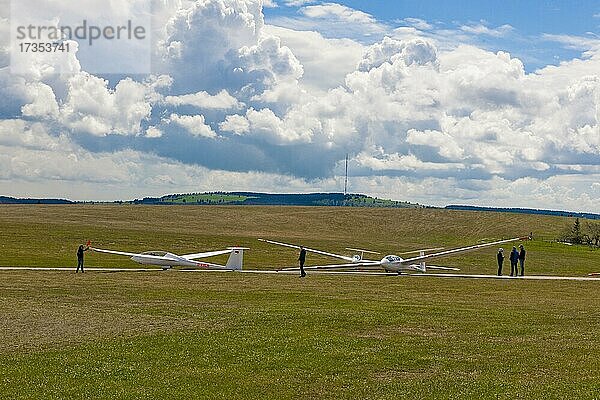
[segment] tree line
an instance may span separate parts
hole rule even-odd
[[[579,218],[576,218],[573,224],[565,228],[557,240],[573,244],[581,244],[596,248],[600,247],[600,222],[598,222],[587,220],[582,224]]]

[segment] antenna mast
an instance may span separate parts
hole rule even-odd
[[[345,159],[345,178],[344,191],[344,195],[348,194],[347,193],[348,174],[348,154],[347,152]]]

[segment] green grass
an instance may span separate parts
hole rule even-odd
[[[68,274],[2,273],[2,314],[13,322],[2,324],[3,343],[0,358],[0,391],[11,398],[117,397],[122,398],[398,398],[404,395],[431,398],[480,397],[522,398],[592,398],[600,390],[598,361],[600,354],[597,285],[590,283],[468,281],[403,278],[335,277],[311,276],[305,280],[287,276],[251,276],[239,274],[189,274],[170,272],[151,274]]]
[[[305,280],[289,275],[267,275],[166,272],[140,273],[86,273],[6,271],[0,274],[0,398],[169,398],[246,399],[271,398],[384,399],[413,398],[594,399],[600,392],[600,315],[599,282],[510,281],[397,277],[338,276],[309,275]],[[3,265],[73,266],[77,244],[90,237],[98,247],[132,250],[164,249],[182,253],[238,244],[253,248],[246,258],[248,268],[269,268],[293,264],[297,253],[259,243],[255,238],[268,237],[340,251],[347,246],[394,252],[435,245],[451,246],[523,234],[514,230],[514,215],[433,210],[257,207],[54,206],[0,206],[0,253]],[[600,252],[536,240],[526,243],[530,255],[528,271],[538,274],[580,275],[600,268]],[[461,266],[465,272],[493,273],[495,249],[446,259],[438,264]],[[519,229],[549,238],[569,220],[553,217],[519,216]],[[87,254],[87,266],[137,266],[125,258]]]
[[[108,205],[32,206],[15,206],[5,205],[0,208],[0,264],[7,266],[75,266],[77,245],[89,239],[95,247],[126,251],[165,250],[180,254],[219,249],[233,245],[251,247],[244,262],[247,268],[271,269],[296,263],[295,251],[259,242],[257,238],[267,238],[301,244],[333,252],[349,254],[344,247],[363,248],[381,252],[382,256],[416,249],[442,246],[449,248],[477,243],[482,239],[489,240],[522,236],[534,231],[535,241],[525,243],[528,253],[527,272],[531,274],[583,275],[600,270],[600,251],[581,246],[569,246],[545,240],[557,237],[564,226],[572,224],[571,218],[486,212],[453,211],[434,209],[383,209],[375,208],[220,206],[211,207]],[[465,273],[494,273],[496,247],[437,260],[434,264],[458,267]],[[85,261],[87,266],[139,266],[123,257],[88,253]],[[309,255],[308,263],[332,263],[332,259]],[[227,260],[226,256],[215,261]]]

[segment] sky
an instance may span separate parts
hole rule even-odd
[[[131,0],[127,2],[35,0],[28,2],[0,0],[0,195],[23,197],[57,197],[75,200],[113,200],[205,191],[253,191],[291,193],[343,191],[345,156],[349,157],[349,192],[430,205],[465,204],[498,207],[521,207],[600,212],[600,3],[591,1],[344,1],[332,2],[297,0]],[[31,37],[20,37],[18,27],[74,27],[99,26],[106,35],[93,41],[90,35],[53,41],[69,45],[69,50],[42,53],[22,50]],[[116,26],[125,28],[130,20],[131,29],[115,40]],[[143,35],[130,34],[136,26]]]

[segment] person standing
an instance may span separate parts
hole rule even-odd
[[[88,250],[89,246],[84,248],[84,244],[81,244],[78,249],[77,252],[78,265],[77,266],[76,273],[78,272],[81,267],[81,272],[84,273],[84,252]]]
[[[504,259],[503,248],[499,248],[497,255],[498,270],[497,274],[498,276],[502,276],[502,271],[503,263]]]
[[[303,277],[307,276],[306,275],[304,268],[304,266],[306,258],[306,251],[303,245],[300,248],[300,252],[298,260],[299,262],[301,274],[300,276]]]
[[[526,250],[525,250],[523,245],[521,244],[519,247],[520,249],[518,257],[519,262],[521,270],[521,276],[524,276],[524,265],[526,254]]]
[[[519,257],[519,254],[516,248],[516,247],[513,246],[512,250],[509,257],[511,264],[511,271],[510,276],[518,276],[518,269],[517,265]]]

